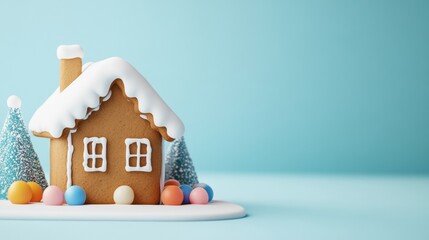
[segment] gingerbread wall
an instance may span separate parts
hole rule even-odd
[[[158,204],[160,199],[160,181],[162,166],[162,137],[158,132],[150,127],[150,123],[134,111],[134,103],[125,97],[120,87],[119,88],[116,81],[111,87],[112,95],[108,101],[102,103],[99,110],[92,113],[87,120],[83,120],[79,122],[77,131],[72,134],[72,141],[74,148],[72,164],[72,184],[82,186],[85,190],[87,194],[87,199],[86,203],[102,203],[109,204],[113,203],[113,194],[116,188],[121,185],[127,185],[134,189],[135,197],[134,204]],[[125,138],[149,138],[152,149],[151,159],[152,165],[152,172],[126,172],[125,167],[126,161],[125,157],[126,149]],[[107,172],[85,172],[83,166],[83,156],[84,148],[83,139],[86,137],[105,137],[107,140]],[[51,172],[51,178],[52,184],[59,185],[65,190],[66,178],[66,158],[67,150],[64,151],[64,140],[67,145],[66,138],[52,139],[51,146],[55,145],[60,146],[61,150],[50,154],[58,159],[54,163],[51,159],[52,166],[58,170],[58,174]]]
[[[50,141],[50,184],[55,185],[59,187],[64,191],[66,190],[67,186],[67,154],[68,146],[67,137],[62,137],[57,139],[53,138]]]

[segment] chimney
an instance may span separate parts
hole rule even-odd
[[[83,49],[78,45],[60,45],[57,49],[57,56],[60,61],[60,93],[71,84],[82,72],[82,65]]]

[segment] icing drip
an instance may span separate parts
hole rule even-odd
[[[98,111],[101,105],[100,103],[100,105],[93,109],[89,111],[85,117],[82,119],[84,120],[88,119],[91,114],[96,111]],[[105,102],[109,100],[112,94],[112,93],[110,90],[107,96],[103,98],[102,102]]]
[[[109,91],[107,95],[105,95],[107,96],[103,98],[103,102],[105,102],[109,100],[112,94],[112,91]]]
[[[126,140],[125,138],[126,150],[126,165],[125,170],[128,172],[137,171],[150,172],[152,171],[151,160],[151,156],[152,150],[151,145],[149,139],[145,138],[127,138]],[[137,144],[137,149],[136,153],[130,153],[130,148],[131,144],[135,144],[133,143]],[[136,166],[130,166],[130,158],[132,157],[136,157]],[[141,153],[141,144],[145,144],[147,149],[146,153]],[[146,159],[146,165],[144,166],[140,166],[141,158],[143,157],[147,158]]]

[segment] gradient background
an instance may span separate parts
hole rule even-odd
[[[9,95],[16,94],[22,98],[24,119],[28,122],[34,112],[54,90],[58,85],[58,61],[56,57],[56,47],[61,44],[79,43],[85,50],[84,62],[95,61],[112,56],[121,56],[137,68],[185,123],[187,144],[198,171],[247,172],[340,173],[429,174],[429,57],[429,30],[428,23],[429,1],[343,1],[223,1],[138,1],[110,3],[106,1],[9,1],[0,3],[0,69],[2,74],[0,92],[0,119],[4,119],[7,113],[6,100]],[[33,142],[44,167],[48,169],[49,149],[48,140],[33,137]]]

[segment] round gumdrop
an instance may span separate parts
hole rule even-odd
[[[171,186],[178,186],[178,187],[180,186],[180,182],[174,179],[170,179],[166,181],[165,180],[164,187]]]
[[[189,196],[192,190],[192,187],[188,185],[181,185],[180,188],[182,190],[183,194],[183,200],[182,204],[188,204],[190,203],[189,198]]]
[[[79,186],[75,185],[71,186],[66,190],[66,191],[64,195],[65,200],[68,205],[82,205],[85,203],[86,199],[86,194],[83,188]]]
[[[58,187],[54,185],[51,185],[44,190],[43,194],[43,198],[42,200],[45,205],[58,206],[63,204],[64,202],[64,195],[62,190]]]
[[[213,198],[214,194],[213,190],[208,184],[204,183],[198,183],[194,185],[194,188],[198,187],[202,187],[203,188],[207,191],[209,198],[209,200],[207,201],[211,202]]]
[[[132,188],[126,185],[121,185],[123,186],[120,186],[115,190],[113,198],[114,198],[114,202],[117,204],[132,204],[134,200],[134,192]]]
[[[195,187],[191,192],[189,197],[191,205],[192,204],[207,204],[209,199],[207,191],[204,188],[200,187]]]
[[[171,185],[169,186],[168,186],[162,191],[161,196],[161,202],[165,205],[181,205],[184,199],[184,195],[182,191],[178,186]]]
[[[16,181],[11,184],[11,185],[8,190],[8,198],[12,204],[25,204],[29,203],[32,197],[32,191],[30,187],[26,182],[22,181]]]
[[[43,194],[43,190],[41,186],[38,183],[34,182],[29,182],[27,183],[31,189],[32,193],[32,197],[30,201],[31,202],[40,202],[42,199]]]

